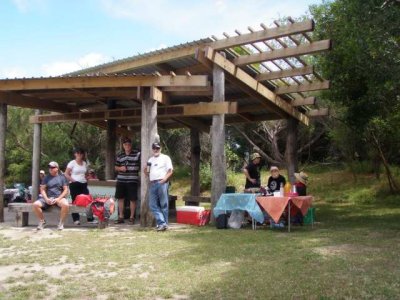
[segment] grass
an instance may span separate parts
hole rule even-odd
[[[295,227],[290,235],[284,230],[271,230],[263,228],[254,232],[248,227],[241,230],[218,230],[211,226],[183,228],[160,233],[148,229],[134,230],[118,230],[111,228],[101,231],[94,229],[78,231],[67,230],[42,239],[8,239],[3,233],[11,229],[5,226],[0,227],[0,299],[240,299],[267,299],[271,298],[292,299],[366,299],[397,299],[400,292],[400,221],[400,196],[379,195],[384,185],[368,175],[359,176],[356,186],[351,175],[343,171],[311,173],[310,193],[315,194],[318,223],[314,229],[307,227]],[[187,179],[175,179],[172,192],[186,189]],[[240,184],[243,175],[237,175],[236,181]]]

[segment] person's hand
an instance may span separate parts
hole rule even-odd
[[[120,166],[119,170],[121,171],[119,172],[126,172],[127,170],[126,166]]]
[[[256,183],[256,179],[251,178],[249,181],[254,184]]]
[[[49,198],[45,199],[45,200],[48,205],[54,205],[56,203],[56,199],[52,198]]]
[[[167,181],[163,179],[158,182],[161,184],[163,184]]]

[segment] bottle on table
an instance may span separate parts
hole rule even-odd
[[[284,195],[284,187],[282,182],[280,185],[280,196],[283,197]]]
[[[291,190],[291,185],[289,181],[287,182],[286,183],[284,187],[284,195],[286,196],[290,194]]]

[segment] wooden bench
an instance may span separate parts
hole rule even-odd
[[[29,203],[9,203],[8,207],[8,211],[11,212],[15,212],[16,216],[15,218],[16,222],[16,226],[21,227],[28,226],[29,222],[29,214],[34,212],[33,211],[33,204]],[[76,213],[84,213],[86,212],[86,208],[84,207],[72,205],[70,203],[69,210],[69,214]],[[55,211],[60,212],[60,208],[56,205],[54,205],[43,211],[44,214],[50,213]]]

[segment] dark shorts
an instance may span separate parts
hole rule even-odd
[[[136,183],[127,183],[117,182],[116,187],[115,198],[118,199],[126,199],[130,201],[136,201],[138,197],[137,192],[138,194],[138,184]]]
[[[48,208],[52,206],[59,206],[56,203],[52,205],[47,204],[44,198],[40,196],[39,196],[37,200],[38,201],[41,203],[42,207],[41,206],[42,210],[46,210]]]

